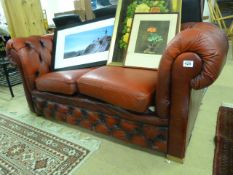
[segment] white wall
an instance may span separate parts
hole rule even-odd
[[[52,20],[54,16],[54,13],[69,11],[74,10],[74,8],[73,1],[75,0],[39,0],[41,1],[41,5],[43,10],[46,10],[48,21],[49,25],[54,25],[53,20]]]
[[[6,21],[4,14],[4,13],[1,3],[0,4],[0,21],[1,23],[5,23]]]
[[[8,35],[9,35],[8,28],[6,20],[4,13],[4,11],[1,5],[1,2],[0,4],[0,35],[5,35],[3,36]]]
[[[203,12],[203,16],[206,17],[208,16],[209,18],[202,21],[206,22],[210,22],[210,14],[208,5],[207,0],[205,0],[204,8]]]
[[[63,12],[70,11],[74,10],[74,6],[73,1],[75,0],[39,0],[41,1],[42,9],[45,10],[46,10],[48,21],[49,25],[54,25],[52,18],[54,17],[54,13],[59,13]],[[112,5],[117,4],[117,0],[109,0],[109,1]],[[97,8],[99,8],[104,7],[97,3]]]

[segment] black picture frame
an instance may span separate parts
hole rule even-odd
[[[51,63],[53,71],[68,70],[83,68],[94,67],[104,65],[106,65],[112,35],[114,26],[114,20],[115,20],[114,16],[108,16],[96,19],[76,24],[69,25],[62,28],[56,28],[54,35],[54,40],[52,57],[52,61]]]

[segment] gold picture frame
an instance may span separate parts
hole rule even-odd
[[[126,54],[127,45],[124,45],[124,41],[122,40],[126,40],[129,39],[131,29],[132,19],[136,9],[138,10],[135,12],[159,13],[168,13],[177,12],[181,15],[182,0],[152,0],[150,1],[156,4],[157,3],[164,3],[164,5],[158,4],[154,6],[155,8],[146,9],[142,9],[146,7],[143,2],[142,0],[118,0],[118,2],[115,19],[114,28],[114,29],[110,46],[108,58],[107,65],[122,66],[123,66],[123,62],[125,58]],[[180,27],[181,20],[179,19],[178,26],[178,30]],[[130,13],[130,18],[129,16]]]

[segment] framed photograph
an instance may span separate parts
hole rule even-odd
[[[142,0],[118,0],[117,10],[116,12],[114,29],[113,33],[109,52],[109,56],[107,64],[110,65],[117,65],[122,66],[126,55],[126,50],[128,46],[129,38],[131,31],[133,18],[135,13],[173,13],[175,12],[181,14],[182,0],[146,0],[148,1]],[[178,24],[178,28],[179,30],[180,22],[180,18]]]
[[[134,67],[140,67],[144,68],[157,69],[159,65],[162,54],[168,43],[176,34],[177,32],[178,17],[178,13],[149,14],[135,13],[133,21],[132,28],[125,60],[124,63],[125,66]]]
[[[66,27],[61,29],[60,28],[55,31],[55,40],[53,51],[52,67],[54,71],[61,70],[68,70],[80,68],[92,67],[96,66],[105,65],[107,62],[110,44],[114,26],[114,17],[107,17],[105,18],[98,19],[98,21],[94,20],[83,22],[77,25],[73,26]]]

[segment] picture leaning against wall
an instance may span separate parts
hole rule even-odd
[[[128,47],[129,43],[129,39],[131,34],[132,28],[132,24],[133,18],[135,13],[148,13],[148,14],[152,13],[156,14],[157,13],[176,13],[180,14],[181,12],[182,0],[118,0],[117,10],[116,12],[114,29],[111,42],[108,61],[108,65],[117,65],[122,66],[126,55],[126,51]],[[180,17],[178,20],[178,28],[179,30],[180,22]]]
[[[84,22],[76,26],[72,26],[61,29],[58,29],[55,33],[55,40],[53,58],[52,62],[53,70],[68,70],[80,68],[91,67],[96,66],[105,65],[107,61],[110,44],[113,31],[114,21],[114,17],[101,18],[101,19]]]

